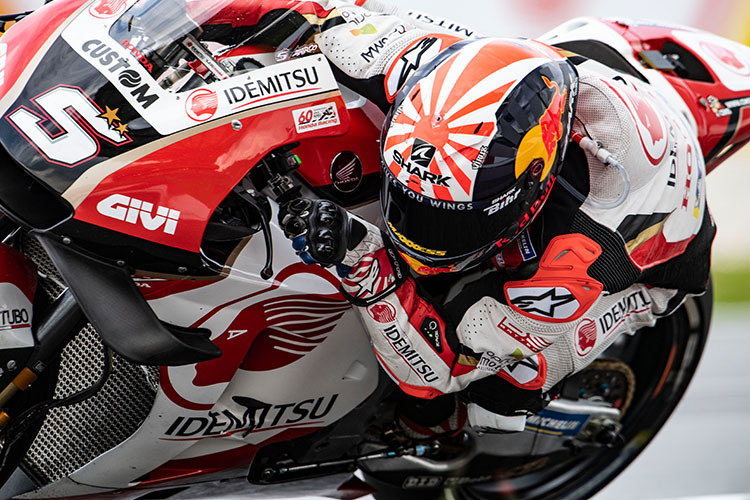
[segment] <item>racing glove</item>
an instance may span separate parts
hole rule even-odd
[[[339,275],[344,276],[348,273],[354,260],[346,257],[368,236],[368,229],[363,222],[333,202],[325,200],[313,200],[305,198],[298,198],[282,206],[279,215],[279,221],[287,238],[291,240],[294,249],[305,263],[310,264],[316,263],[325,266],[336,266]]]

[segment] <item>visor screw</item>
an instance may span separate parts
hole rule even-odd
[[[125,262],[124,260],[120,260],[116,261],[116,264],[121,267],[124,267],[126,263]]]
[[[68,237],[63,237],[62,239],[62,243],[66,245],[70,245],[72,242],[72,240]]]
[[[238,120],[232,120],[231,125],[234,130],[237,131],[241,130],[243,127],[242,123]]]
[[[187,273],[188,270],[187,267],[181,266],[176,270],[180,273],[183,274]]]
[[[14,360],[9,360],[6,365],[8,370],[11,371],[11,372],[16,370],[17,366],[17,362]]]

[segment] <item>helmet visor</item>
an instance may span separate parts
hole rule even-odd
[[[520,191],[520,182],[515,184],[504,193],[491,200],[479,202],[453,202],[431,199],[407,189],[387,172],[383,176],[384,185],[381,194],[381,201],[387,230],[392,240],[401,252],[410,256],[426,266],[454,271],[458,271],[470,264],[495,251],[497,242],[506,234],[515,235],[517,224],[508,225],[508,220],[516,220],[523,215],[522,210],[512,202]],[[502,218],[493,216],[501,209],[509,212]]]

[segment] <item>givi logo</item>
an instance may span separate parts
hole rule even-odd
[[[164,233],[174,235],[180,216],[179,211],[162,206],[157,206],[156,215],[153,215],[154,204],[119,194],[114,194],[97,203],[97,211],[102,215],[132,224],[138,224],[150,231],[156,231],[161,229]]]

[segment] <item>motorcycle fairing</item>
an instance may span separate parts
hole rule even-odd
[[[272,149],[284,143],[345,134],[351,120],[327,61],[320,54],[293,59],[235,75],[182,92],[166,91],[147,70],[130,40],[126,46],[110,37],[110,30],[124,10],[116,9],[117,15],[102,15],[104,2],[91,2],[88,9],[80,9],[59,36],[56,32],[34,57],[41,59],[33,74],[4,99],[4,119],[0,121],[0,136],[13,161],[75,209],[74,220],[86,223],[75,227],[77,244],[99,243],[94,231],[87,231],[86,224],[109,230],[141,240],[197,255],[208,219],[230,190]],[[34,222],[16,214],[28,207],[5,206],[20,219],[32,226]],[[306,124],[307,114],[323,113],[329,118]],[[70,210],[52,207],[61,213],[50,225],[64,221]],[[26,22],[13,27],[20,45]],[[123,3],[128,9],[138,3],[134,0]],[[16,45],[7,47],[10,53],[17,51]]]
[[[33,304],[37,286],[36,268],[24,255],[6,244],[0,243],[0,384],[5,386],[18,374],[18,370],[23,367],[31,355],[36,345],[35,338],[31,327],[33,319]],[[18,368],[10,370],[8,363],[12,360]]]
[[[271,443],[310,433],[335,423],[371,395],[377,386],[378,366],[356,314],[338,293],[338,278],[320,267],[301,264],[290,246],[276,245],[275,262],[279,271],[273,283],[259,279],[257,273],[265,251],[263,242],[253,237],[237,257],[224,280],[150,300],[149,304],[163,321],[212,330],[211,340],[220,345],[225,355],[215,361],[177,367],[162,367],[160,385],[153,408],[136,433],[119,445],[93,460],[70,476],[71,480],[83,485],[115,489],[134,486],[148,476],[151,484],[194,472],[197,462],[209,468],[215,459],[226,468],[247,467],[258,449]],[[38,491],[53,497],[58,485],[71,495],[75,492],[67,479]],[[285,237],[280,228],[273,223],[272,230],[277,243]]]

